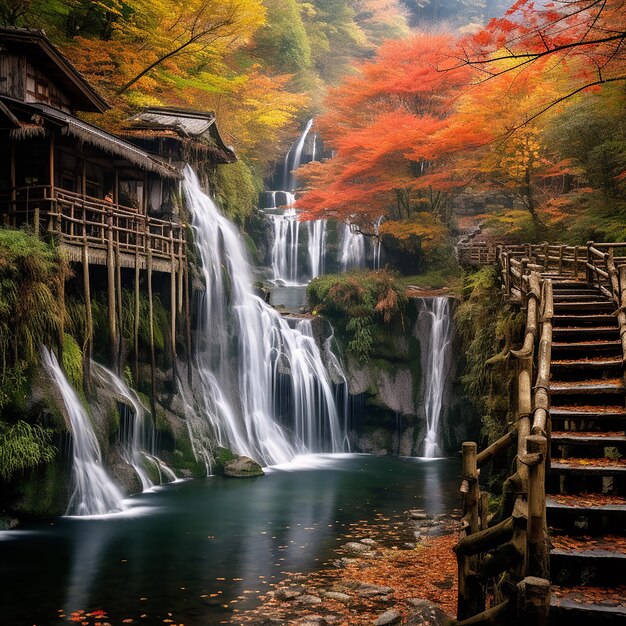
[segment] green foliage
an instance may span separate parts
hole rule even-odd
[[[72,335],[66,333],[64,336],[62,360],[63,369],[71,385],[77,390],[82,389],[83,383],[83,355],[80,347]]]
[[[27,232],[0,228],[0,371],[3,376],[7,368],[27,366],[37,361],[39,347],[42,343],[50,345],[56,338],[63,316],[61,304],[54,290],[65,271],[65,265],[51,245],[40,240]]]
[[[462,339],[467,362],[465,373],[462,379],[466,392],[482,417],[483,433],[491,443],[506,432],[508,420],[512,415],[510,388],[514,373],[508,362],[508,351],[516,337],[523,331],[523,314],[515,311],[502,303],[498,274],[495,267],[488,266],[473,274],[467,276],[465,280],[464,299],[457,309],[456,314],[457,327]]]
[[[359,359],[363,361],[367,360],[374,341],[375,327],[380,322],[387,324],[402,314],[407,301],[404,284],[394,275],[385,269],[375,271],[355,271],[339,275],[326,275],[315,278],[307,288],[308,299],[315,313],[325,313],[336,318],[347,334],[349,350]]]
[[[241,158],[233,164],[221,165],[217,167],[216,186],[217,191],[216,198],[220,206],[227,217],[238,224],[243,225],[252,212],[257,203],[257,200],[262,189],[262,182],[254,173],[252,168]]]
[[[37,466],[42,463],[50,463],[56,455],[56,448],[51,445],[52,431],[44,428],[39,425],[32,425],[24,421],[20,420],[11,425],[0,422],[0,476],[6,480],[16,472]]]

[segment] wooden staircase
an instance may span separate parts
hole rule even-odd
[[[553,280],[554,310],[550,392],[552,433],[551,438],[551,462],[546,481],[546,510],[550,539],[550,578],[552,583],[551,624],[626,624],[626,416],[622,348],[614,303],[596,287],[585,282],[557,280],[556,276]]]

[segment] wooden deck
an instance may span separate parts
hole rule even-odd
[[[147,216],[134,208],[48,186],[17,188],[11,195],[0,199],[0,210],[6,223],[12,227],[32,226],[35,232],[57,235],[60,246],[72,262],[83,262],[83,250],[87,247],[89,264],[107,265],[110,254],[114,254],[120,267],[146,269],[150,257],[154,271],[169,272],[181,271],[185,263],[186,253],[186,241],[184,227],[179,223]]]

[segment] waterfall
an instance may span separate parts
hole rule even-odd
[[[66,513],[68,515],[97,515],[127,509],[122,500],[122,495],[103,467],[101,450],[89,417],[77,395],[65,376],[54,354],[46,348],[42,348],[42,361],[62,396],[69,418],[73,437],[73,460],[72,475],[73,489]]]
[[[295,144],[292,145],[285,158],[283,174],[283,189],[290,191],[295,190],[297,183],[294,172],[298,169],[301,164],[303,149],[307,137],[313,124],[313,118],[307,122],[305,129]]]
[[[381,240],[379,236],[380,230],[380,226],[382,222],[384,216],[380,216],[374,224],[374,230],[376,237],[372,240],[374,241],[373,262],[373,269],[376,270],[380,269],[380,264],[382,244]]]
[[[300,224],[296,211],[292,208],[280,208],[294,203],[297,184],[295,173],[302,163],[305,144],[313,123],[311,118],[300,136],[288,151],[283,164],[282,178],[280,183],[284,190],[265,192],[273,206],[265,208],[272,223],[273,239],[271,253],[272,276],[274,281],[294,285],[298,284],[299,273],[298,262],[298,249],[300,242]],[[309,277],[313,278],[323,273],[327,226],[326,220],[307,221],[307,244]],[[311,148],[311,160],[315,160],[317,155],[317,138],[314,133]],[[277,202],[277,197],[280,193],[285,195],[285,203]]]
[[[324,273],[324,253],[326,244],[327,222],[325,219],[321,219],[307,222],[308,244],[308,251],[310,270],[310,277],[314,278]]]
[[[122,444],[124,457],[127,463],[132,466],[141,482],[143,492],[155,486],[145,468],[145,462],[151,463],[158,472],[161,484],[163,473],[169,481],[176,480],[176,475],[155,453],[155,432],[154,425],[151,419],[146,419],[147,410],[143,405],[136,392],[129,387],[120,377],[102,365],[92,361],[92,371],[96,382],[114,393],[123,400],[125,405],[131,407],[133,412],[132,422],[127,431],[122,433]]]
[[[355,230],[352,225],[345,223],[343,230],[341,244],[340,260],[342,271],[346,271],[350,269],[357,269],[366,267],[364,236]]]
[[[439,425],[441,417],[444,397],[444,390],[452,356],[450,351],[452,344],[452,320],[451,299],[446,297],[434,297],[420,299],[420,310],[418,318],[418,325],[424,324],[425,329],[421,360],[424,395],[424,402],[427,430],[424,442],[424,456],[428,458],[436,458],[441,456]]]
[[[250,270],[239,233],[201,189],[193,171],[187,166],[184,173],[184,185],[201,260],[206,289],[198,310],[198,326],[203,335],[199,338],[196,358],[201,385],[197,398],[199,406],[196,417],[190,420],[190,430],[197,455],[208,459],[207,443],[213,438],[219,445],[231,447],[236,453],[249,456],[266,465],[288,462],[296,453],[310,451],[341,451],[343,440],[338,414],[334,403],[332,386],[310,328],[310,322],[301,319],[294,327],[253,292]],[[286,392],[292,409],[281,424],[276,413],[277,397]]]

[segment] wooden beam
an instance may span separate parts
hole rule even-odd
[[[82,251],[83,279],[83,289],[85,302],[86,318],[85,341],[84,349],[83,370],[84,374],[83,378],[83,382],[86,393],[89,395],[91,388],[91,369],[93,330],[93,321],[91,304],[89,266],[89,252],[85,233]]]
[[[114,371],[118,371],[117,365],[118,345],[116,317],[115,265],[115,261],[113,239],[113,215],[109,214],[106,219],[107,227],[107,280],[108,294],[107,298],[108,302],[108,322],[110,346],[110,365]]]
[[[156,420],[156,358],[154,340],[154,318],[153,299],[152,276],[152,255],[150,247],[148,247],[147,264],[148,297],[149,303],[149,333],[150,347],[151,369],[151,408],[153,420]]]
[[[527,439],[528,456],[535,455],[541,460],[529,467],[528,494],[528,518],[527,527],[528,549],[527,562],[528,574],[542,578],[549,578],[549,558],[548,535],[546,517],[545,477],[545,460],[547,452],[547,441],[545,437],[531,434]]]
[[[550,602],[551,590],[549,580],[540,577],[528,576],[518,583],[518,615],[520,624],[528,624],[534,626],[548,626],[550,614]]]

